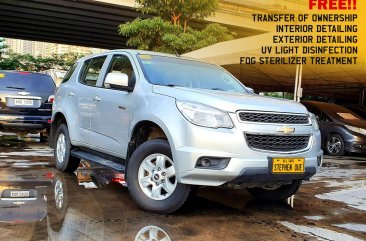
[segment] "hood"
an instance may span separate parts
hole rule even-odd
[[[306,114],[308,113],[307,109],[302,105],[293,101],[261,96],[249,93],[239,93],[224,91],[198,89],[194,89],[182,87],[171,87],[167,86],[153,85],[153,92],[159,94],[168,96],[184,101],[189,101],[203,104],[217,108],[227,112],[231,112],[233,113],[239,110],[244,110],[276,112]]]

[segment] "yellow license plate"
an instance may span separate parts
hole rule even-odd
[[[272,158],[272,173],[275,174],[283,174],[304,173],[304,169],[305,159],[303,158]]]

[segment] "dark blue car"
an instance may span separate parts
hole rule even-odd
[[[348,152],[366,154],[366,120],[360,116],[348,109],[339,105],[314,101],[303,101],[302,104],[311,112],[316,115],[318,120],[322,138],[322,148],[330,155],[337,156],[341,156]]]
[[[54,98],[54,94],[56,86],[53,80],[49,75],[45,74],[29,72],[11,71],[0,71],[0,131],[16,133],[20,135],[25,135],[31,133],[41,133],[42,135],[48,131],[52,112],[52,105]]]

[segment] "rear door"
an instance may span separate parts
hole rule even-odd
[[[78,129],[76,135],[72,135],[75,141],[83,143],[87,146],[91,146],[91,117],[95,112],[95,104],[93,98],[94,91],[95,91],[97,82],[103,67],[105,61],[107,56],[99,56],[94,58],[86,60],[81,68],[78,78],[78,81],[76,85],[70,85],[68,92],[68,97],[75,106],[76,113],[72,113],[79,118],[74,118],[77,123],[75,123]]]
[[[53,79],[49,75],[36,73],[11,71],[2,71],[0,74],[0,114],[21,115],[37,116],[40,115],[44,116],[51,115],[52,107],[52,103],[50,103],[50,97],[54,94],[55,86]]]

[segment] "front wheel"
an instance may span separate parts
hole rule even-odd
[[[291,184],[287,185],[276,185],[263,187],[247,188],[248,192],[252,194],[255,198],[267,200],[272,201],[278,201],[286,199],[290,197],[296,193],[300,187],[302,182],[301,180],[294,180]]]
[[[177,182],[176,172],[169,144],[166,140],[154,139],[144,143],[137,148],[131,157],[127,166],[127,184],[132,197],[141,208],[148,211],[165,214],[174,212],[184,204],[190,193],[191,187]]]
[[[343,156],[345,153],[345,147],[343,139],[340,135],[336,134],[329,135],[326,141],[326,149],[328,154],[332,156]]]

